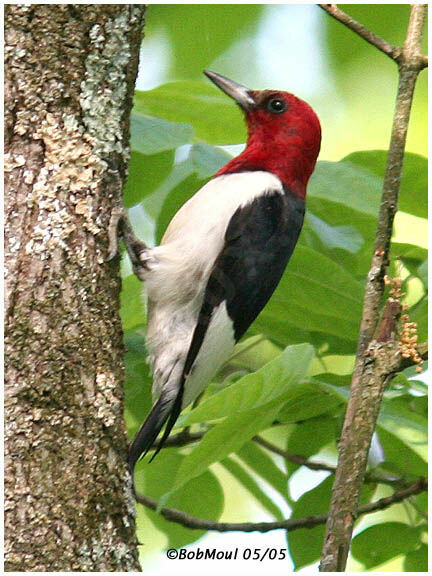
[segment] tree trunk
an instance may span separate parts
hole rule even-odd
[[[6,391],[5,404],[5,534],[7,571],[139,571],[134,502],[126,464],[127,440],[123,417],[123,349],[119,310],[118,260],[106,264],[108,223],[113,206],[119,203],[129,160],[128,127],[145,7],[141,5],[6,5],[5,24],[5,153],[6,188],[5,247],[7,269],[5,300]]]

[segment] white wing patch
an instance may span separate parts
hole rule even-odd
[[[225,302],[223,302],[214,310],[203,341],[190,373],[185,382],[182,409],[193,402],[204,389],[219,369],[227,360],[235,344],[233,324],[228,315]]]

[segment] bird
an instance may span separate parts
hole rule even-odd
[[[193,402],[205,389],[218,370],[228,359],[235,345],[242,337],[264,307],[277,287],[296,245],[304,221],[306,189],[310,177],[314,170],[321,144],[321,127],[317,115],[307,103],[288,92],[275,90],[252,90],[220,74],[205,69],[206,76],[238,105],[244,114],[248,133],[246,148],[223,167],[179,209],[169,224],[159,246],[149,248],[142,244],[133,269],[145,283],[148,315],[146,341],[153,380],[152,391],[154,402],[150,412],[130,445],[128,463],[132,478],[136,462],[151,449],[164,426],[164,431],[152,459],[156,456],[168,437],[182,410]]]

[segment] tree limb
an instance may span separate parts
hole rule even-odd
[[[104,266],[107,241],[106,226],[114,203],[119,203],[129,160],[129,122],[146,6],[139,4],[12,3],[5,6],[5,261],[7,272],[5,276],[4,495],[4,568],[6,572],[132,572],[140,570],[133,497],[126,461],[127,437],[124,416],[124,348],[119,310],[120,280],[118,262]]]
[[[336,467],[323,462],[312,461],[302,455],[290,453],[258,435],[251,439],[257,444],[269,451],[289,461],[304,467],[317,471],[327,471],[334,474]],[[191,432],[186,428],[179,433],[169,437],[165,442],[163,448],[182,447],[200,441],[208,431]],[[392,486],[403,483],[402,478],[394,479],[390,479],[385,477],[367,473],[364,479],[365,482],[387,484]],[[397,361],[394,372],[413,365],[412,359],[402,359],[399,354]],[[423,359],[427,359],[428,354],[427,349],[427,341],[418,345],[418,352]],[[157,440],[151,448],[157,449],[159,443]]]
[[[263,438],[259,436],[255,436],[253,439],[255,443],[280,456],[291,462],[292,462],[301,466],[304,466],[312,470],[321,471],[328,471],[334,473],[336,468],[323,462],[314,462],[309,460],[303,456],[290,453],[269,442]]]
[[[357,21],[342,10],[335,4],[319,4],[319,6],[331,16],[343,24],[365,40],[377,48],[393,60],[397,61],[400,56],[401,51],[400,47],[394,46],[389,43]]]
[[[398,59],[399,71],[399,83],[390,144],[372,261],[366,284],[359,340],[349,402],[347,408],[344,425],[339,446],[339,459],[335,477],[325,539],[320,566],[320,571],[343,571],[346,565],[361,489],[364,479],[370,443],[376,424],[383,392],[391,374],[395,372],[401,362],[397,339],[397,321],[401,303],[392,298],[388,298],[380,321],[380,307],[384,290],[384,277],[388,263],[393,221],[397,208],[407,130],[416,79],[423,66],[420,49],[422,32],[426,9],[424,5],[413,5],[405,43]]]
[[[159,513],[166,519],[180,524],[187,528],[192,529],[222,532],[236,531],[239,532],[251,532],[255,531],[263,533],[275,530],[282,529],[288,531],[304,528],[311,528],[325,523],[327,519],[327,515],[317,515],[279,521],[254,523],[250,522],[240,523],[225,523],[197,518],[186,513],[180,510],[167,507],[162,507]],[[368,503],[358,509],[358,515],[368,514],[388,507],[427,490],[428,483],[426,478],[420,478],[418,481],[388,497],[383,498],[375,502]],[[150,497],[138,493],[136,496],[138,502],[151,510],[156,511],[158,507],[158,502]]]
[[[331,473],[335,473],[336,467],[323,462],[312,461],[301,455],[293,454],[286,451],[271,443],[259,436],[254,436],[253,441],[270,451],[284,458],[289,461],[305,467],[311,470],[320,471],[327,471]],[[379,476],[372,473],[367,473],[364,478],[364,482],[371,483],[379,483],[394,486],[404,486],[406,483],[403,478],[388,478],[384,476]]]

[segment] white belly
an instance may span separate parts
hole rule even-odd
[[[145,279],[145,285],[149,303],[148,310],[147,343],[153,374],[153,394],[157,398],[163,388],[174,388],[180,384],[178,374],[181,374],[201,307],[205,288],[216,259],[224,246],[224,239],[227,227],[237,209],[267,192],[278,190],[283,193],[281,181],[270,173],[258,171],[223,175],[212,180],[203,187],[179,210],[170,223],[160,245],[150,251],[154,260]],[[195,366],[188,379],[183,405],[190,403],[203,389],[229,355],[234,344],[233,329],[223,304],[214,313]]]
[[[186,381],[182,407],[186,407],[198,397],[223,364],[227,361],[235,344],[233,324],[227,313],[225,302],[222,302],[214,311],[199,352]]]

